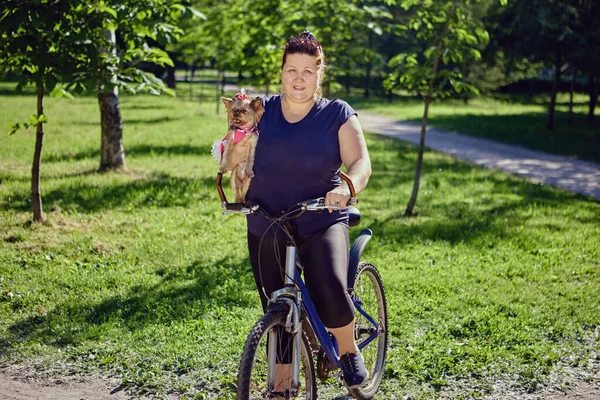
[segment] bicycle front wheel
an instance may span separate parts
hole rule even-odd
[[[382,280],[379,273],[373,264],[363,262],[359,264],[352,293],[353,298],[369,316],[376,321],[380,328],[380,333],[360,350],[365,360],[365,365],[369,371],[370,378],[363,386],[350,390],[350,394],[356,399],[365,400],[371,399],[378,390],[384,373],[388,339],[387,310],[387,304]],[[374,324],[357,310],[355,322],[355,339],[358,345],[369,340],[375,332]]]
[[[268,373],[267,350],[267,340],[271,331],[278,335],[285,330],[285,323],[287,314],[283,312],[267,312],[255,324],[247,339],[242,356],[238,379],[237,396],[238,400],[253,400],[278,398],[273,392],[278,388],[269,388],[267,382]],[[304,334],[302,338],[299,387],[296,397],[289,397],[301,400],[316,400],[317,392],[314,368],[309,344]],[[291,352],[292,341],[284,345],[290,348],[282,348],[284,341],[278,342],[278,353]]]

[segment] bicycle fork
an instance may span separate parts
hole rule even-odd
[[[287,245],[286,248],[286,256],[284,288],[273,292],[271,299],[269,303],[282,303],[287,305],[288,313],[285,326],[285,330],[292,335],[292,380],[288,395],[295,397],[300,386],[300,359],[302,335],[300,316],[302,293],[296,289],[294,279],[296,271],[296,246]],[[268,386],[272,391],[275,386],[275,374],[277,354],[278,337],[278,333],[274,331],[270,331],[269,335],[268,358]]]

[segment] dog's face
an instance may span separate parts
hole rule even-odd
[[[263,113],[262,98],[257,98],[251,101],[247,99],[239,99],[235,97],[231,99],[223,97],[221,99],[224,104],[228,114],[228,122],[231,127],[236,128],[252,127],[258,123]]]

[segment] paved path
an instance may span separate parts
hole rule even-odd
[[[501,170],[523,176],[535,181],[600,199],[600,164],[572,159],[565,157],[530,150],[517,146],[502,144],[485,139],[458,134],[443,132],[434,128],[428,128],[425,143],[426,147],[452,155],[460,159],[471,161],[475,164],[488,168]],[[359,111],[359,117],[364,130],[404,140],[418,145],[420,138],[420,126],[416,124],[402,121],[395,121],[368,113]]]

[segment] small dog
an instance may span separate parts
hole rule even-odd
[[[215,145],[219,144],[220,154],[215,155],[215,147],[213,147],[213,155],[220,163],[220,173],[232,172],[231,183],[236,203],[243,203],[251,181],[254,176],[253,168],[255,151],[259,136],[257,125],[264,112],[262,99],[258,97],[250,102],[246,93],[242,92],[229,99],[222,96],[221,100],[225,106],[228,117],[228,132],[223,141],[216,141]]]

